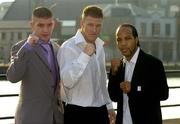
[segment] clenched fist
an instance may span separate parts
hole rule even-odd
[[[28,43],[32,46],[36,44],[37,44],[37,43],[39,39],[40,38],[33,34],[30,34],[27,40]]]
[[[91,43],[87,43],[84,49],[84,52],[88,55],[90,56],[94,54],[92,53],[95,53],[96,49],[95,50],[95,45]]]
[[[131,83],[128,81],[123,81],[125,82],[121,82],[120,85],[120,89],[125,93],[129,93],[131,89]]]
[[[112,75],[115,75],[118,70],[118,69],[122,64],[122,60],[118,58],[113,58],[112,60],[111,58],[111,63]]]

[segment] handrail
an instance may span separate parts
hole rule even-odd
[[[165,73],[180,73],[180,70],[165,70]]]
[[[14,119],[14,116],[8,116],[4,117],[0,117],[0,120],[10,119]]]
[[[175,107],[180,106],[180,104],[173,104],[169,105],[161,105],[161,107]]]
[[[12,97],[19,96],[19,94],[2,94],[4,95],[0,95],[0,97]]]
[[[6,74],[0,74],[0,77],[6,77]]]
[[[6,75],[7,74],[0,74],[0,80],[7,80]]]
[[[2,94],[4,95],[0,95],[0,99],[2,97],[16,97],[20,95],[18,94]],[[176,73],[180,74],[180,70],[167,70],[165,71],[167,75],[168,74]],[[161,107],[175,107],[180,106],[180,104],[173,104],[169,105],[161,105]],[[8,116],[4,117],[0,117],[0,120],[10,119],[14,119],[14,116]],[[0,74],[0,79],[3,79],[1,78],[6,79],[6,74]],[[180,88],[180,86],[171,86],[168,88],[173,89],[175,89]]]

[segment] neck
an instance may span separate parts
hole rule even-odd
[[[128,62],[130,61],[136,52],[138,48],[137,46],[133,51],[130,52],[132,53],[131,56],[127,56],[126,58]]]

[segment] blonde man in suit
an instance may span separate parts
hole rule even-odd
[[[15,124],[63,124],[63,108],[61,103],[62,102],[58,100],[59,88],[57,84],[59,81],[59,73],[57,61],[55,57],[59,46],[55,43],[50,41],[51,36],[53,31],[55,22],[54,21],[52,13],[48,8],[42,7],[38,7],[33,10],[32,18],[30,24],[33,33],[29,35],[27,39],[19,42],[12,47],[11,56],[11,63],[7,71],[7,79],[13,83],[21,81],[21,85],[18,105],[15,117]]]

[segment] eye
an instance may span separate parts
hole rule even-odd
[[[121,38],[116,38],[117,43],[119,43],[123,40]]]
[[[93,25],[94,24],[91,23],[87,24],[88,26],[92,27]]]
[[[54,24],[51,23],[47,25],[49,26],[50,27]]]
[[[101,26],[101,24],[96,25],[97,28],[100,28]]]
[[[43,27],[45,25],[41,24],[38,24],[38,27]]]
[[[133,38],[131,36],[127,36],[126,38],[125,36],[125,40],[131,40]]]

